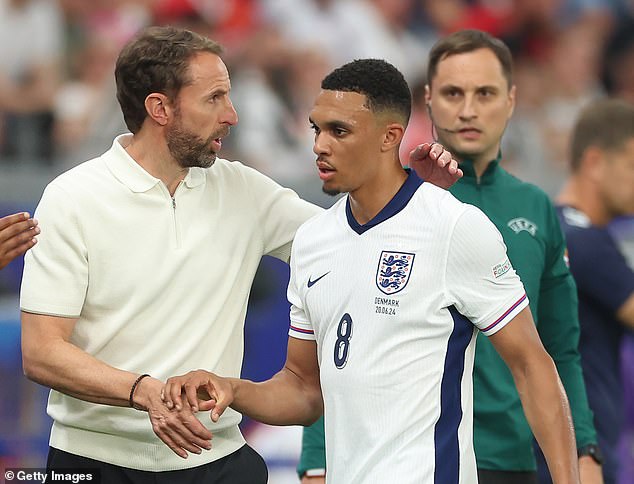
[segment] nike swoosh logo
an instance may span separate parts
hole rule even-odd
[[[309,289],[311,287],[323,278],[331,272],[329,270],[328,272],[322,275],[316,279],[311,281],[310,276],[307,285]]]

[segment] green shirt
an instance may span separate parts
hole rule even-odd
[[[471,161],[460,163],[465,176],[450,188],[450,192],[460,200],[478,207],[491,219],[503,236],[510,261],[523,282],[538,331],[545,347],[555,362],[569,399],[574,423],[578,447],[597,442],[582,375],[578,350],[579,329],[576,286],[567,266],[565,241],[555,210],[547,195],[538,187],[521,181],[505,171],[496,159],[490,163],[482,177],[478,181]],[[517,471],[534,470],[536,466],[532,446],[533,437],[525,417],[511,373],[486,336],[478,334],[474,371],[474,441],[478,469]],[[301,474],[308,469],[325,467],[324,450],[313,445],[316,440],[323,442],[323,420],[304,430],[304,444],[298,469]]]
[[[498,159],[491,162],[478,181],[471,162],[460,163],[465,176],[449,189],[459,200],[477,206],[488,216],[502,234],[510,261],[523,282],[530,304],[531,311],[544,346],[555,362],[570,402],[578,447],[597,442],[583,380],[578,349],[579,329],[576,286],[568,268],[565,241],[554,207],[546,194],[538,187],[515,178],[500,167]],[[510,371],[487,338],[479,333],[474,368],[474,443],[478,468],[497,470],[534,470],[535,466],[532,445],[533,437],[523,412],[520,399]]]

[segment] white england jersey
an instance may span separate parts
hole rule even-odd
[[[317,340],[325,415],[327,478],[329,483],[469,484],[477,482],[472,432],[472,374],[477,328],[489,336],[502,328],[529,304],[521,282],[511,266],[500,233],[479,209],[456,200],[450,193],[422,181],[412,172],[393,200],[370,222],[361,226],[353,219],[347,196],[338,201],[331,209],[312,218],[300,228],[294,240],[288,296],[291,303],[291,337]]]

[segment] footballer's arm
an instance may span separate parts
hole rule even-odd
[[[229,405],[235,410],[263,423],[274,425],[309,425],[318,419],[323,412],[323,403],[320,384],[316,342],[289,337],[287,359],[283,368],[269,380],[258,383],[242,379],[221,377],[205,370],[192,371],[184,375],[167,379],[164,391],[164,400],[168,407],[180,409],[182,405],[181,395],[183,392],[188,403],[195,410],[211,410],[211,418],[215,423]]]
[[[554,484],[579,482],[576,447],[572,420],[568,400],[558,375],[555,364],[544,348],[539,337],[528,306],[502,329],[490,337],[490,340],[511,371],[529,424],[546,458]]]

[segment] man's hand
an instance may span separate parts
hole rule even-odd
[[[189,451],[199,455],[203,449],[210,450],[212,434],[194,415],[191,408],[187,403],[178,410],[167,408],[161,397],[163,383],[159,380],[151,378],[145,378],[139,384],[134,395],[135,404],[147,410],[154,433],[171,449],[182,458],[186,459]]]
[[[234,391],[229,379],[223,378],[204,370],[195,370],[181,376],[169,378],[163,390],[163,401],[169,409],[175,408],[178,412],[184,406],[181,394],[185,395],[185,404],[195,412],[200,410],[205,411],[211,410],[211,420],[216,423],[224,411],[234,401]]]
[[[418,176],[427,181],[441,188],[447,189],[463,176],[462,170],[458,167],[458,163],[449,152],[445,150],[443,146],[437,143],[422,143],[410,152],[409,161],[409,166],[414,169]]]
[[[0,219],[0,270],[7,265],[15,258],[23,254],[29,249],[35,245],[36,241],[35,236],[40,233],[36,220],[31,218],[28,213],[24,212],[6,216]]]
[[[303,476],[301,480],[301,484],[325,484],[325,477],[323,476]]]
[[[602,467],[590,456],[585,455],[579,458],[578,464],[581,484],[603,484]]]

